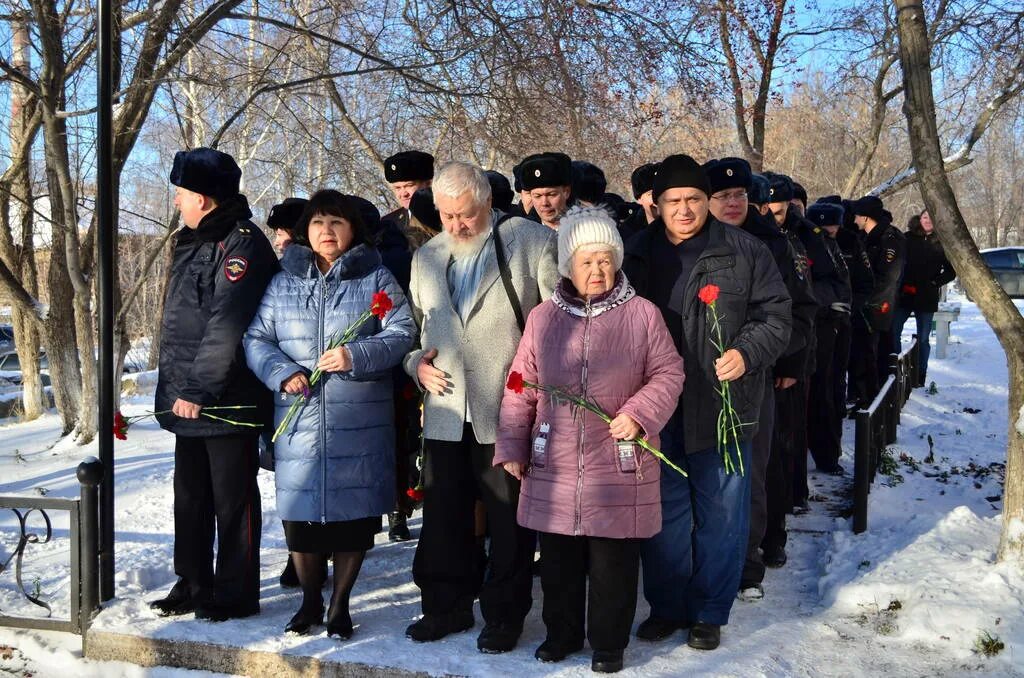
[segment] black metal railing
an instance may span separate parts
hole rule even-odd
[[[870,406],[855,413],[855,451],[853,532],[862,534],[867,528],[868,496],[886,446],[895,443],[902,410],[918,380],[919,368],[918,338],[915,336],[908,347],[901,352],[890,356],[890,373]]]
[[[0,562],[0,577],[8,576],[12,569],[17,590],[27,601],[46,611],[46,616],[8,616],[0,609],[0,626],[72,632],[82,635],[84,645],[87,631],[93,615],[99,608],[99,565],[98,488],[103,472],[101,463],[94,458],[88,458],[77,467],[77,475],[80,485],[80,497],[75,499],[16,496],[0,496],[0,510],[10,510],[16,515],[20,532],[14,551]],[[45,544],[51,541],[53,532],[49,511],[67,511],[69,515],[70,567],[70,614],[68,619],[53,619],[51,607],[38,590],[26,591],[23,579],[23,562],[31,546]]]

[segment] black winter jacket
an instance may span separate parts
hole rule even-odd
[[[843,226],[836,233],[835,240],[844,259],[849,273],[852,299],[852,305],[850,311],[855,317],[862,318],[864,307],[874,290],[874,274],[862,242],[856,230]]]
[[[902,233],[890,224],[881,223],[863,237],[864,246],[875,277],[875,285],[871,296],[865,308],[865,316],[872,330],[883,332],[890,331],[905,260],[905,239]]]
[[[738,350],[744,359],[747,372],[730,386],[734,408],[742,422],[755,424],[744,427],[743,440],[754,436],[766,376],[789,342],[792,319],[791,300],[770,252],[758,239],[736,228],[725,225],[708,216],[709,240],[685,285],[683,298],[689,300],[683,312],[681,333],[670,328],[672,336],[682,336],[682,346],[678,346],[686,367],[686,383],[681,399],[685,452],[692,453],[716,447],[716,424],[721,405],[714,363],[719,356],[713,345],[707,307],[698,298],[698,291],[707,284],[716,284],[720,289],[717,305],[725,347]],[[664,224],[659,218],[627,242],[623,270],[639,295],[652,299],[649,274],[653,245],[659,241]],[[661,309],[666,322],[675,314]]]
[[[754,207],[748,205],[748,215],[741,228],[764,243],[771,253],[792,301],[792,328],[788,345],[776,362],[772,372],[774,377],[799,378],[804,375],[809,353],[814,344],[814,320],[818,305],[813,293],[804,258],[777,226],[772,215],[763,215]]]
[[[926,235],[923,231],[909,231],[906,236],[906,261],[899,298],[899,306],[917,312],[932,313],[937,310],[941,287],[955,278],[956,273],[944,253],[942,246],[934,232]]]
[[[249,405],[257,408],[210,412],[216,416],[244,422],[265,422],[269,420],[272,396],[247,366],[241,340],[257,310],[269,281],[280,267],[271,244],[261,230],[250,221],[251,214],[244,196],[238,195],[222,204],[203,218],[196,230],[184,226],[176,236],[172,269],[163,316],[155,406],[157,412],[170,410],[177,398],[205,406]],[[157,416],[160,426],[173,433],[190,438],[256,432],[254,428],[237,426],[203,416],[190,421],[168,413]]]

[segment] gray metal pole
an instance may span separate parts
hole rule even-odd
[[[115,238],[115,216],[114,211],[112,106],[113,100],[112,35],[112,0],[98,0],[97,33],[97,185],[96,216],[97,220],[99,348],[98,373],[99,402],[98,415],[99,456],[103,467],[103,479],[100,485],[100,597],[105,601],[114,597],[114,443],[112,427],[114,416],[114,395],[113,324],[113,269]]]

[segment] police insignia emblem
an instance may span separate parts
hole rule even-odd
[[[392,163],[391,166],[391,170],[393,171],[397,170],[396,164]]]
[[[227,280],[231,282],[236,282],[244,277],[248,266],[248,262],[244,257],[238,256],[232,256],[227,259],[224,268],[224,273]]]
[[[894,261],[896,253],[894,249],[890,248],[885,251],[885,260],[890,263]]]
[[[540,169],[536,169],[534,173],[535,177],[538,177],[538,179],[541,175],[541,171]]]
[[[733,176],[734,173],[732,169],[730,168],[726,170],[726,175],[730,177]]]

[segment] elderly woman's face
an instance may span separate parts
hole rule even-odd
[[[613,286],[616,272],[613,253],[610,249],[593,250],[589,251],[581,249],[575,252],[572,259],[571,274],[571,280],[574,286],[581,296],[586,299],[599,295],[610,290]]]
[[[332,262],[342,255],[350,246],[354,238],[353,228],[348,220],[342,217],[332,215],[316,214],[311,218],[308,228],[308,238],[313,252],[329,262]]]

